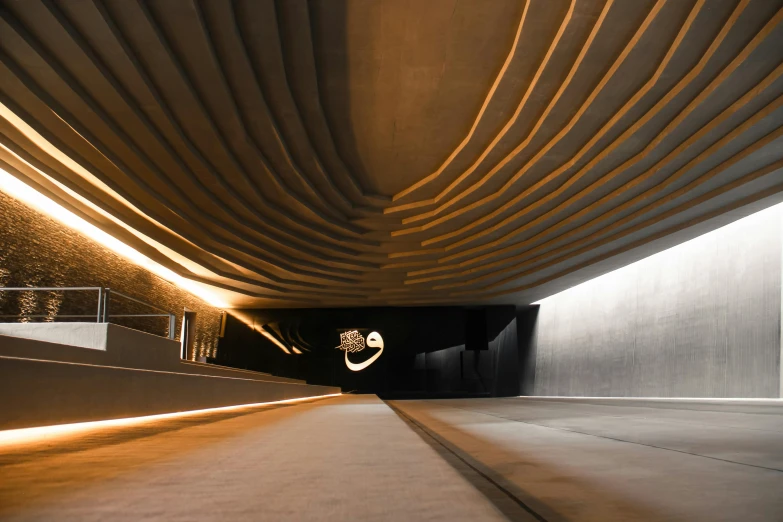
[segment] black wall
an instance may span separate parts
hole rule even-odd
[[[459,307],[241,310],[228,318],[224,337],[220,342],[216,363],[303,379],[312,384],[341,386],[344,391],[370,392],[389,397],[447,396],[510,396],[519,394],[519,340],[517,336],[517,313],[514,306],[486,307],[485,313]],[[365,336],[375,330],[383,336],[385,348],[380,358],[363,371],[354,372],[346,368],[343,351],[335,348],[340,344],[339,332],[356,328]],[[263,327],[271,335],[281,341],[292,353],[288,354],[257,331]],[[358,363],[372,356],[377,350],[369,348],[350,356],[351,361]],[[467,335],[474,336],[480,329],[484,339],[471,339],[466,351]],[[293,353],[294,347],[302,354]]]

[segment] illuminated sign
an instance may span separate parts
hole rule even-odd
[[[353,371],[360,371],[366,368],[379,358],[383,351],[384,345],[383,339],[379,333],[374,331],[367,335],[365,346],[365,338],[360,334],[358,330],[352,330],[340,334],[340,346],[335,348],[345,351],[345,362],[347,367]],[[361,363],[352,363],[349,359],[348,354],[362,351],[367,346],[373,348],[379,348],[379,351],[367,360]]]

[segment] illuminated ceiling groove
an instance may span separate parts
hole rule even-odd
[[[179,275],[253,297],[253,303],[278,306],[387,305],[532,301],[543,284],[729,211],[783,191],[783,0],[492,0],[386,0],[196,1],[89,0],[74,2],[0,0],[0,167]]]

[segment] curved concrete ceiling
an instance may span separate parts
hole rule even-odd
[[[783,0],[311,0],[166,1],[114,0],[4,0],[0,2],[0,166],[181,275],[250,296],[252,304],[290,306],[529,302],[544,284],[700,222],[783,191]]]

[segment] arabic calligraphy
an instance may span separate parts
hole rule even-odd
[[[353,353],[364,350],[365,346],[365,338],[356,330],[345,332],[340,334],[340,344],[337,348]]]
[[[367,337],[365,346],[365,338],[356,330],[352,330],[340,334],[340,345],[335,348],[345,351],[345,362],[347,367],[353,371],[360,371],[366,368],[379,358],[383,351],[384,347],[384,343],[381,335],[377,332],[371,332]],[[378,352],[362,363],[354,363],[349,360],[348,354],[362,351],[366,347],[379,348]]]

